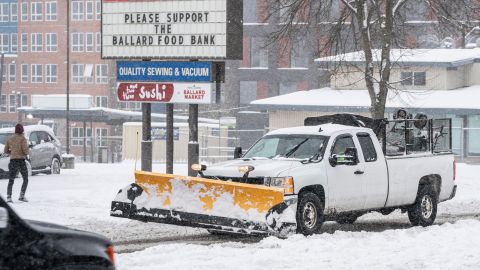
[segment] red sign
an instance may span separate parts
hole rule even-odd
[[[118,100],[124,102],[150,102],[148,103],[156,102],[173,103],[196,104],[207,104],[211,103],[211,83],[144,83],[134,82],[132,83],[119,83],[117,87],[117,92]]]
[[[174,90],[173,84],[167,83],[120,83],[117,88],[117,96],[120,101],[150,102],[170,102],[172,98]]]

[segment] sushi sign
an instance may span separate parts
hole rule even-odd
[[[242,59],[242,42],[243,28],[242,20],[243,14],[242,9],[243,1],[238,0],[102,0],[102,58],[107,59],[135,58],[148,59]]]
[[[201,104],[207,104],[211,103],[211,84],[207,83],[134,83],[119,83],[117,87],[117,96],[119,101],[128,102],[167,103]]]

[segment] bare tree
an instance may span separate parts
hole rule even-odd
[[[425,0],[428,7],[428,11],[438,23],[438,28],[443,36],[451,36],[460,38],[461,47],[464,49],[468,41],[466,39],[469,34],[473,34],[480,35],[480,29],[478,29],[480,14],[480,1],[476,0]]]
[[[272,42],[288,38],[301,39],[309,35],[315,35],[324,37],[323,41],[318,45],[320,55],[340,55],[354,51],[362,51],[362,65],[354,68],[361,69],[371,103],[371,117],[378,119],[384,117],[386,100],[389,90],[394,88],[394,83],[390,82],[391,71],[395,64],[395,60],[391,58],[391,49],[408,47],[406,37],[410,27],[406,27],[408,14],[406,4],[420,3],[427,6],[435,15],[442,22],[452,27],[467,20],[458,20],[460,14],[467,18],[466,9],[458,8],[455,12],[447,13],[449,5],[455,5],[454,0],[270,0],[271,10],[270,18],[275,22],[275,18],[279,18],[277,22],[277,30],[270,34]],[[349,65],[347,60],[343,62],[337,58],[334,69]],[[464,29],[468,29],[468,26],[460,26]],[[475,1],[473,0],[457,0],[461,1]]]

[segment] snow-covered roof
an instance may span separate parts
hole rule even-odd
[[[303,126],[284,128],[278,129],[270,132],[265,135],[297,134],[320,135],[329,136],[338,131],[356,129],[364,129],[362,128],[342,125],[336,124],[322,124],[324,125],[308,126]],[[321,132],[320,130],[321,127]]]
[[[198,124],[199,128],[200,127],[219,128],[218,122],[217,120],[217,124],[201,123]],[[135,126],[140,127],[142,126],[142,122],[126,122],[122,125],[125,126]],[[153,127],[166,127],[166,123],[164,122],[152,122],[151,125]],[[174,127],[187,127],[190,125],[187,123],[174,123]]]
[[[83,119],[76,119],[76,121],[83,121],[84,118],[88,118],[90,117],[98,120],[99,121],[105,121],[111,119],[127,121],[136,121],[137,119],[141,120],[142,112],[134,111],[128,111],[116,109],[101,107],[89,107],[91,108],[79,109],[70,109],[70,114],[73,119],[76,115],[77,116]],[[35,117],[39,119],[41,115],[45,115],[45,118],[63,118],[64,116],[65,109],[41,109],[33,107],[24,106],[17,109],[25,114],[31,113]],[[219,120],[215,119],[198,117],[198,121],[201,123],[205,123],[218,124]],[[152,120],[161,119],[166,119],[166,114],[156,113],[151,113]],[[188,121],[188,116],[183,116],[175,115],[173,119],[183,121]]]
[[[274,109],[289,110],[333,111],[355,112],[366,111],[370,108],[370,99],[367,90],[333,90],[330,88],[324,88],[306,91],[299,91],[284,95],[254,101],[250,103],[257,107]],[[390,90],[387,100],[386,107],[391,109],[402,108],[421,109],[426,111],[430,110],[447,109],[450,111],[461,110],[471,110],[476,111],[480,110],[480,85],[476,85],[454,90],[433,90],[429,91],[413,90],[404,90],[400,91]]]
[[[392,49],[390,54],[391,56],[391,61],[395,63],[395,65],[426,66],[433,66],[456,67],[472,63],[480,60],[480,49],[474,48],[476,49]],[[322,64],[341,63],[340,62],[348,64],[363,64],[365,61],[365,56],[363,50],[354,52],[319,58],[315,59],[315,62]],[[380,62],[381,50],[377,49],[373,51],[374,62]]]

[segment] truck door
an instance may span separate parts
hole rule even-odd
[[[357,137],[360,144],[361,155],[359,153],[360,159],[363,159],[365,168],[364,173],[362,176],[364,179],[366,200],[365,201],[365,209],[370,209],[384,207],[387,198],[388,190],[388,177],[385,159],[377,153],[382,153],[381,149],[376,149],[371,137],[369,133],[363,132],[361,133],[357,133]]]
[[[364,186],[362,174],[364,173],[364,163],[359,161],[357,157],[356,162],[350,163],[344,163],[340,161],[334,164],[328,161],[326,165],[329,189],[333,197],[333,206],[337,212],[349,211],[363,209],[365,201]],[[358,148],[355,143],[351,134],[344,134],[337,137],[333,144],[329,158],[329,161],[334,158],[344,156],[347,148]]]

